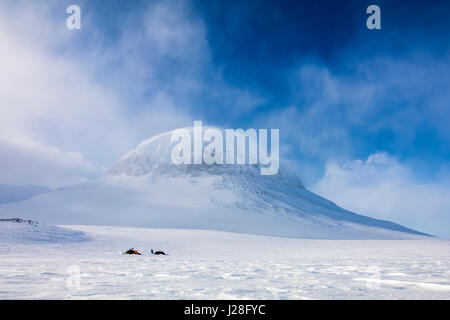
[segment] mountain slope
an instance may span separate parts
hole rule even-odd
[[[58,224],[82,224],[115,225],[168,228],[210,229],[259,234],[309,238],[339,239],[394,238],[411,238],[423,236],[423,234],[391,222],[374,219],[346,211],[333,203],[306,190],[299,178],[281,168],[277,175],[269,176],[262,176],[257,165],[174,165],[169,158],[173,144],[170,140],[171,131],[145,141],[122,157],[117,165],[107,175],[95,181],[62,189],[14,204],[7,204],[0,206],[0,217],[17,216]]]
[[[0,184],[0,204],[21,201],[43,193],[46,193],[52,190],[44,186],[30,185],[18,185]]]
[[[30,220],[14,219],[0,219],[0,243],[3,245],[7,243],[19,244],[20,243],[56,243],[79,242],[87,241],[88,239],[85,234],[79,231],[69,229],[56,226],[51,226],[35,222]]]

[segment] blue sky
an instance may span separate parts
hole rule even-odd
[[[55,187],[91,179],[105,172],[125,152],[147,137],[201,120],[208,124],[226,127],[280,128],[282,162],[294,168],[309,188],[347,208],[357,212],[391,220],[431,233],[450,236],[450,108],[449,18],[450,5],[447,1],[221,1],[2,1],[0,8],[3,70],[2,127],[0,145],[3,149],[1,182],[42,184]],[[82,30],[65,29],[66,7],[71,4],[80,5],[82,12]],[[367,30],[365,9],[372,3],[381,7],[381,30]],[[30,158],[38,163],[32,168],[23,168]],[[24,88],[25,95],[14,88]]]

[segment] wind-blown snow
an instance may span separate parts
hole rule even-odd
[[[277,175],[269,176],[261,176],[257,165],[173,165],[170,156],[172,148],[171,131],[145,141],[122,157],[118,164],[105,176],[95,181],[61,189],[17,203],[0,205],[0,217],[18,216],[24,218],[42,221],[53,224],[86,224],[172,228],[207,229],[280,236],[308,238],[339,239],[398,239],[423,237],[421,233],[390,222],[373,219],[344,210],[333,203],[308,191],[298,177],[282,167]]]
[[[0,231],[0,299],[252,299],[450,299],[450,242],[433,238],[426,240],[312,240],[274,237],[201,230],[188,230],[87,226],[64,226],[65,230],[70,228],[75,232],[83,232],[90,240],[81,242],[39,241],[11,241]],[[122,252],[132,247],[143,252],[142,256],[124,255]],[[154,256],[149,254],[150,248],[165,250],[169,256]],[[73,270],[80,270],[80,287],[73,285]]]

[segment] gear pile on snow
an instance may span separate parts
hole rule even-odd
[[[167,254],[163,251],[153,251],[153,249],[151,249],[151,254],[158,255],[169,255]]]
[[[130,254],[130,255],[134,254],[138,255],[142,255],[142,254],[133,248],[131,248],[124,252],[124,254]],[[163,251],[159,250],[155,251],[152,249],[150,251],[151,254],[156,255],[168,255]]]
[[[135,248],[130,248],[132,249],[127,249],[129,250],[125,251],[125,254],[132,254],[141,255],[141,253],[140,253],[136,250],[133,249]]]

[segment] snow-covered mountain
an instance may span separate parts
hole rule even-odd
[[[171,132],[167,132],[144,141],[134,149],[124,155],[106,176],[91,182],[64,188],[20,202],[0,205],[0,217],[18,217],[42,221],[55,224],[81,224],[114,225],[168,228],[212,229],[247,233],[296,237],[334,239],[397,238],[413,238],[425,235],[392,222],[373,219],[344,210],[333,203],[307,190],[300,179],[281,166],[278,174],[271,176],[260,175],[259,165],[174,165],[171,160],[172,147]]]

